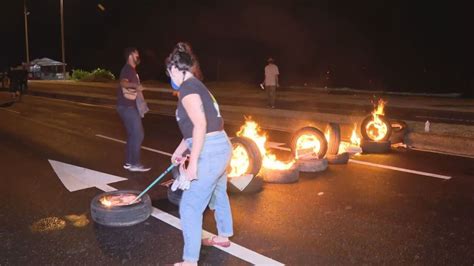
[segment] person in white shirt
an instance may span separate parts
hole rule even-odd
[[[277,66],[274,62],[274,59],[270,57],[267,61],[268,64],[266,65],[264,70],[265,74],[265,79],[264,84],[267,91],[268,99],[268,104],[270,108],[275,108],[276,90],[279,86],[279,82],[278,80],[279,74],[279,70]]]

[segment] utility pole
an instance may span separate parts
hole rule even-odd
[[[28,13],[26,5],[26,0],[24,0],[24,16],[25,34],[25,38],[26,58],[26,62],[28,65],[29,68],[30,59],[29,56],[29,48],[28,31],[28,21],[27,16],[29,15],[29,11]]]
[[[64,23],[63,0],[60,0],[60,7],[61,25],[61,35],[62,49],[62,53],[63,71],[63,79],[66,79],[66,74],[65,76],[66,68],[65,54],[64,37]]]

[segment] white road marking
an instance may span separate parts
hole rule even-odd
[[[19,114],[21,113],[17,111],[4,108],[0,108],[0,110],[2,110],[13,113]]]
[[[98,107],[108,109],[115,109],[115,106],[109,105],[102,105],[92,104],[80,102],[75,102],[77,105],[91,107]]]
[[[168,156],[170,156],[171,158],[172,154],[167,152],[166,152],[151,148],[150,147],[142,146],[141,148],[145,150],[151,151],[157,153]],[[96,136],[102,138],[117,142],[125,144],[126,142],[122,140],[117,139],[110,137],[99,134],[96,134]]]
[[[421,175],[426,176],[434,177],[448,180],[452,178],[451,176],[448,176],[430,173],[419,171],[402,168],[373,163],[366,162],[352,159],[349,159],[349,162],[363,164],[369,166],[386,169],[404,172]],[[287,151],[291,151],[291,149],[279,146],[284,145],[284,143],[270,142],[268,142],[268,147],[275,149],[283,150]]]
[[[254,265],[284,265],[284,264],[272,259],[262,255],[249,249],[239,245],[232,242],[230,246],[226,248],[215,246],[217,248],[232,255],[250,263]],[[153,206],[152,216],[180,230],[182,230],[180,223],[180,219],[154,207]],[[213,237],[215,235],[204,230],[202,236],[205,238]]]
[[[71,192],[94,187],[106,192],[116,191],[117,189],[107,184],[122,181],[128,179],[121,177],[112,175],[89,169],[65,163],[52,160],[48,160],[53,168],[53,169],[67,190]],[[227,248],[215,247],[221,250],[250,263],[256,265],[285,265],[277,261],[262,255],[235,243],[231,242],[231,246]],[[180,219],[155,207],[152,207],[152,216],[180,230],[181,230]],[[207,238],[215,235],[207,231],[203,230],[203,236]]]
[[[367,162],[351,159],[349,159],[349,162],[354,163],[370,166],[380,168],[387,169],[404,172],[415,174],[432,177],[448,180],[452,178],[451,176],[448,176],[430,173],[419,171],[402,168],[373,163]]]

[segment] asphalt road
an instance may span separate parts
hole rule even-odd
[[[397,150],[389,154],[355,156],[354,160],[441,175],[451,178],[444,179],[354,163],[329,167],[324,173],[301,173],[299,182],[285,185],[265,184],[262,192],[252,195],[230,195],[235,233],[233,242],[274,260],[289,265],[312,265],[373,264],[472,265],[474,261],[474,159],[422,152]],[[126,178],[128,180],[110,184],[119,189],[143,189],[169,165],[169,156],[145,150],[142,153],[144,163],[154,168],[148,173],[130,173],[122,169],[124,145],[96,136],[98,134],[123,140],[125,134],[115,110],[110,108],[35,97],[26,95],[22,102],[0,109],[0,148],[2,172],[0,226],[0,265],[39,265],[48,264],[67,265],[166,264],[180,261],[182,245],[181,231],[153,217],[139,225],[123,228],[109,228],[97,225],[90,221],[89,206],[91,199],[102,191],[94,187],[71,192],[64,187],[48,161],[54,160]],[[146,136],[144,146],[171,153],[181,138],[174,118],[148,114],[144,120]],[[245,265],[247,261],[215,248],[202,248],[200,263],[212,265]],[[157,185],[149,194],[155,207],[178,217],[178,209],[167,201],[165,188]],[[271,141],[287,142],[290,136],[284,132],[267,131]],[[212,214],[209,210],[204,217],[204,230],[216,233]],[[82,215],[86,217],[80,225],[67,220],[66,215]],[[48,226],[56,230],[42,232],[37,223],[48,218]],[[226,127],[228,134],[233,135],[238,128]],[[286,152],[275,150],[279,157],[289,156]],[[59,220],[67,221],[61,226],[54,225]]]

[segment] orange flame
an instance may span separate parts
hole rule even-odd
[[[374,112],[373,110],[372,114],[383,115],[384,115],[384,109],[387,102],[387,101],[382,100],[384,99],[379,99],[377,106],[376,105]]]
[[[273,154],[265,148],[265,144],[267,140],[267,136],[261,132],[259,125],[254,121],[249,118],[236,134],[238,136],[246,137],[252,139],[257,145],[263,157],[262,166],[265,168],[271,169],[284,170],[288,169],[292,167],[295,161],[293,160],[287,163],[283,162],[277,160],[275,155]]]
[[[247,171],[250,165],[250,161],[249,156],[246,150],[243,146],[239,145],[235,146],[234,146],[232,154],[231,163],[230,161],[231,170],[229,174],[227,175],[230,177],[236,177],[244,175]]]
[[[357,123],[354,123],[354,126],[350,140],[352,145],[359,146],[360,146],[361,142],[361,138],[358,136],[357,131]]]
[[[299,137],[296,142],[296,159],[298,159],[306,157],[317,157],[321,147],[321,143],[317,137],[311,134],[304,134]],[[325,135],[326,138],[329,139],[329,131],[327,131]]]
[[[112,206],[112,202],[109,200],[107,200],[109,199],[105,196],[101,198],[100,201],[101,204],[107,207],[111,207]]]
[[[379,116],[380,115],[384,115],[384,108],[387,102],[382,99],[379,99],[378,104],[372,113],[373,119],[368,123],[367,124],[365,129],[369,138],[370,138],[375,141],[379,141],[385,137],[388,131],[387,124],[383,123]]]

